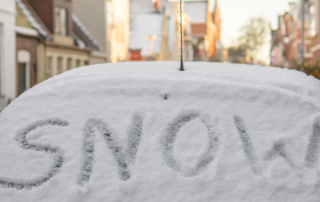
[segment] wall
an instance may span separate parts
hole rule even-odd
[[[106,13],[105,0],[78,0],[74,2],[73,6],[73,10],[76,15],[78,18],[80,20],[90,33],[97,41],[98,42],[102,52],[106,52],[107,48],[106,46],[107,42],[106,43],[107,36],[106,21]]]
[[[1,39],[4,47],[2,53],[0,60],[1,64],[0,81],[1,87],[0,110],[2,110],[5,102],[7,104],[8,99],[13,100],[16,96],[16,81],[15,54],[16,50],[15,33],[15,0],[0,0],[0,24],[2,24],[3,30],[3,38]]]
[[[178,40],[179,42],[179,22],[177,18],[178,15],[177,8],[179,4],[177,3],[171,3],[167,0],[161,0],[161,5],[159,10],[156,10],[156,8],[152,1],[146,0],[130,0],[130,44],[129,46],[130,50],[139,50],[143,61],[150,56],[150,44],[146,37],[149,36],[154,35],[157,37],[152,43],[153,54],[156,55],[156,60],[165,60],[170,56],[170,60],[179,60],[180,56],[178,49],[179,49]],[[161,50],[166,50],[166,53],[161,53]],[[164,21],[167,24],[164,28]],[[164,38],[165,42],[162,41]]]
[[[90,65],[99,64],[106,63],[107,61],[106,62],[106,57],[105,53],[104,53],[97,51],[91,51],[90,57],[89,59],[89,63]]]
[[[16,5],[16,26],[24,27],[29,28],[33,28],[32,26],[26,17],[21,10],[17,4]]]
[[[112,9],[108,8],[106,9],[113,11],[112,15],[108,18],[112,17],[111,21],[109,18],[108,22],[110,22],[113,27],[109,33],[110,35],[109,39],[111,44],[111,55],[110,57],[112,62],[124,61],[127,60],[128,53],[129,37],[129,0],[111,0],[111,4],[107,4],[107,6],[112,6]]]
[[[54,29],[53,10],[53,0],[27,0],[37,14],[48,29],[51,33],[54,33]]]
[[[89,57],[87,52],[83,52],[83,53],[77,51],[67,50],[60,49],[51,47],[47,47],[46,50],[46,59],[48,59],[50,56],[52,59],[52,68],[51,77],[52,77],[58,74],[58,67],[57,69],[58,63],[58,58],[62,58],[62,71],[61,73],[66,71],[68,70],[67,67],[68,59],[71,59],[72,63],[71,65],[71,69],[76,68],[76,61],[79,60],[80,60],[80,65],[78,66],[82,66],[86,65],[87,61],[89,64]],[[49,66],[48,61],[47,62],[47,67]],[[44,74],[46,74],[46,70],[45,69]],[[45,75],[45,79],[47,79],[46,77]]]
[[[313,53],[313,60],[312,60],[314,64],[320,65],[320,49],[314,52]]]

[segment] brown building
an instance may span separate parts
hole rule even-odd
[[[270,31],[272,36],[270,57],[271,59],[271,65],[280,67],[285,68],[295,69],[300,67],[302,59],[307,63],[312,62],[313,53],[312,48],[313,44],[312,39],[313,36],[312,32],[312,14],[308,12],[305,13],[304,42],[304,53],[302,56],[302,36],[301,34],[302,30],[301,11],[301,7],[300,3],[290,3],[290,11],[285,13],[284,15],[279,16],[278,21],[278,29]]]
[[[291,12],[291,31],[290,42],[292,46],[291,49],[291,57],[293,62],[296,63],[302,61],[303,58],[305,62],[311,62],[312,60],[312,53],[311,49],[312,41],[312,34],[311,27],[312,29],[311,20],[311,15],[310,11],[305,13],[304,34],[304,53],[302,56],[302,29],[301,2],[298,3],[290,3]],[[306,5],[310,5],[312,4],[308,4]],[[295,66],[297,65],[292,65]]]
[[[293,56],[295,53],[293,48],[294,46],[295,37],[291,34],[293,27],[293,22],[292,17],[289,13],[285,13],[285,14],[278,17],[278,29],[275,30],[271,30],[272,39],[271,44],[271,65],[274,66],[289,68],[292,68]]]
[[[211,32],[207,34],[210,45],[209,51],[207,55],[210,59],[212,61],[217,61],[222,59],[222,53],[221,34],[221,22],[220,9],[218,4],[218,0],[215,0],[215,6],[213,12],[211,13],[209,9],[208,14],[208,21],[207,19],[208,26],[212,27]],[[212,25],[213,23],[213,27]]]
[[[106,62],[106,56],[97,54],[93,55],[92,50],[99,50],[98,46],[85,28],[73,13],[73,0],[27,0],[27,2],[42,22],[51,37],[37,45],[38,58],[37,69],[37,82],[41,82],[51,77],[71,69],[82,66],[97,63]]]
[[[16,87],[16,93],[18,96],[26,90],[33,86],[37,84],[37,70],[43,68],[44,68],[42,61],[43,57],[39,51],[38,52],[38,47],[46,41],[52,40],[52,36],[40,19],[30,6],[27,1],[23,0],[16,0],[16,24],[15,28],[16,34],[16,62],[17,60],[16,69]]]

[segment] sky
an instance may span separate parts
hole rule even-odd
[[[259,17],[261,16],[267,19],[271,24],[273,29],[277,28],[277,16],[289,10],[289,2],[295,2],[298,0],[218,0],[219,6],[221,11],[222,25],[222,41],[225,47],[232,46],[238,37],[240,27],[246,23],[250,17]],[[268,34],[268,38],[265,47],[264,47],[261,55],[261,59],[265,61],[269,61],[269,51],[270,47],[269,43],[270,39],[270,34]],[[214,2],[214,0],[211,1]]]

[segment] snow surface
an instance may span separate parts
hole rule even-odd
[[[77,68],[48,80],[27,91],[11,103],[0,115],[0,201],[35,202],[102,202],[135,202],[147,201],[158,202],[193,202],[197,201],[211,202],[266,201],[315,202],[320,201],[320,167],[319,163],[320,145],[320,81],[297,71],[267,67],[210,63],[185,63],[186,72],[179,72],[179,62],[144,62],[142,63],[129,63],[107,64]]]

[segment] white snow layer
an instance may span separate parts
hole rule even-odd
[[[0,114],[0,202],[99,202],[103,201],[114,202],[214,202],[266,202],[283,201],[298,202],[320,202],[320,167],[319,162],[320,146],[320,81],[297,71],[266,67],[212,63],[185,63],[186,72],[179,72],[179,62],[145,62],[133,63],[105,64],[78,68],[54,77],[30,89],[13,102]]]

